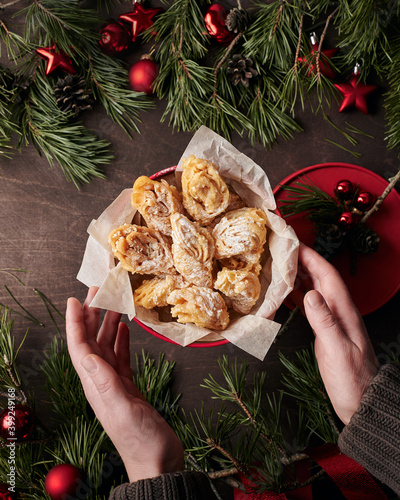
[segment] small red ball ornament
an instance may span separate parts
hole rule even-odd
[[[215,40],[224,45],[228,45],[232,41],[235,36],[235,32],[229,31],[225,24],[226,19],[228,12],[222,5],[218,4],[214,4],[209,7],[206,13],[204,19],[207,30],[211,38],[215,39]]]
[[[356,214],[355,213],[346,211],[341,214],[338,220],[339,225],[345,230],[349,230],[356,224],[357,220]]]
[[[101,51],[107,55],[111,56],[115,56],[119,54],[124,53],[128,48],[130,44],[130,34],[127,28],[123,24],[116,21],[111,21],[102,27],[99,32],[100,36],[99,44]]]
[[[4,409],[0,415],[0,434],[3,439],[9,441],[23,441],[29,438],[34,428],[34,416],[32,411],[27,405],[17,404],[13,407]]]
[[[371,193],[362,191],[363,192],[359,192],[354,203],[354,206],[358,209],[362,211],[366,211],[370,209],[372,206],[374,202],[374,197]]]
[[[16,500],[18,496],[16,492],[12,491],[9,490],[9,484],[4,483],[0,483],[0,500]]]
[[[70,497],[75,497],[77,488],[79,485],[79,481],[82,477],[80,470],[76,467],[70,464],[59,464],[51,469],[47,474],[45,480],[45,489],[51,498],[53,500],[63,500]]]
[[[338,199],[345,201],[350,200],[354,193],[354,188],[352,183],[348,180],[342,180],[337,183],[335,190],[335,194]]]
[[[157,77],[159,72],[159,68],[156,62],[148,58],[144,58],[139,61],[133,64],[129,71],[129,79],[132,89],[138,92],[144,92],[149,95],[154,94],[154,83]]]
[[[354,107],[365,114],[368,114],[367,96],[377,89],[378,87],[374,85],[367,85],[360,81],[360,68],[358,64],[356,64],[351,78],[349,83],[334,84],[335,86],[343,96],[343,100],[339,109],[339,113],[349,108]]]

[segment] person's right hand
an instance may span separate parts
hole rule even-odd
[[[309,247],[301,244],[299,254],[300,267],[299,272],[300,279],[308,290],[304,298],[304,309],[308,320],[315,334],[315,352],[321,376],[332,404],[339,418],[347,425],[351,417],[358,407],[362,396],[376,374],[378,369],[378,362],[371,344],[363,321],[350,296],[349,292],[338,271],[320,255]]]
[[[75,297],[68,300],[66,319],[66,325],[68,348],[73,364],[81,380],[85,394],[98,419],[120,454],[131,482],[158,476],[163,473],[184,470],[184,456],[181,442],[168,424],[146,400],[133,383],[130,365],[129,342],[129,331],[127,325],[120,323],[121,315],[108,310],[99,329],[100,310],[89,306],[98,289],[91,287],[83,307]]]

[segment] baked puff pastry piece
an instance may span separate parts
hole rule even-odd
[[[197,158],[193,155],[182,161],[182,193],[183,205],[191,217],[202,225],[206,226],[212,223],[214,218],[225,211],[229,204],[230,196],[228,187],[219,174],[214,164],[204,159]]]
[[[141,176],[135,181],[131,198],[132,206],[138,210],[143,217],[148,227],[155,229],[165,234],[170,236],[172,231],[170,220],[170,216],[174,213],[183,213],[183,207],[180,194],[175,187],[170,185],[163,179],[159,182],[151,179],[146,176]]]
[[[260,209],[245,207],[227,213],[215,227],[212,232],[213,237],[215,241],[215,258],[224,262],[232,261],[232,265],[225,266],[232,268],[240,267],[251,267],[259,269],[258,263],[266,240],[267,231],[266,224],[267,219],[264,211]],[[234,262],[238,263],[237,267]]]
[[[172,317],[177,317],[178,323],[193,323],[201,327],[214,330],[223,330],[229,325],[229,316],[225,302],[221,295],[217,292],[209,288],[193,286],[189,288],[178,289],[172,292],[168,298],[168,303],[173,306],[171,310]]]
[[[164,236],[158,231],[147,227],[129,224],[125,224],[111,231],[109,237],[109,241],[111,245],[114,256],[120,261],[123,268],[133,273],[158,275],[165,274],[176,274],[170,247]]]
[[[189,286],[182,276],[178,275],[168,275],[161,277],[156,277],[149,280],[145,280],[134,292],[134,303],[147,309],[151,309],[155,307],[163,307],[168,305],[167,299],[172,292],[176,289]]]
[[[242,314],[248,314],[253,306],[259,298],[261,290],[261,285],[258,276],[254,273],[245,269],[237,270],[232,270],[225,268],[217,274],[217,279],[214,284],[214,288],[223,293],[223,295],[229,298],[230,306],[236,311]]]
[[[189,220],[187,217],[181,214],[173,214],[171,217],[172,233],[172,254],[175,267],[180,274],[189,282],[195,285],[203,287],[212,287],[213,277],[212,273],[214,264],[213,259],[215,250],[214,241],[209,231],[198,224]]]

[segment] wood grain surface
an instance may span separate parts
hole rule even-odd
[[[139,175],[148,175],[176,164],[193,133],[176,133],[165,123],[159,123],[166,104],[157,100],[155,109],[141,115],[140,133],[131,140],[116,126],[100,107],[83,117],[84,124],[112,143],[116,158],[106,170],[107,180],[95,180],[78,191],[72,183],[67,183],[59,167],[50,168],[46,160],[38,156],[35,150],[29,146],[14,154],[12,160],[2,160],[0,183],[0,269],[18,267],[29,271],[23,278],[24,288],[5,274],[0,274],[1,284],[7,284],[27,309],[45,322],[45,328],[30,324],[15,315],[15,335],[19,341],[29,325],[29,333],[20,354],[25,382],[29,389],[35,389],[38,413],[46,413],[45,396],[39,387],[43,381],[38,368],[47,344],[55,333],[41,302],[33,292],[34,287],[48,296],[59,309],[64,311],[67,298],[71,295],[83,300],[86,294],[85,286],[76,280],[87,238],[86,228],[123,189],[131,186]],[[344,162],[358,164],[381,175],[398,170],[397,152],[388,150],[384,141],[385,129],[383,102],[384,85],[380,82],[380,90],[371,101],[371,114],[363,115],[356,110],[338,114],[338,105],[334,101],[328,115],[338,126],[344,128],[346,121],[373,135],[374,139],[357,135],[359,143],[355,149],[363,155],[358,159],[326,141],[330,139],[348,147],[343,137],[320,114],[316,115],[309,109],[298,113],[298,121],[305,130],[289,141],[281,141],[270,150],[258,145],[252,146],[246,137],[232,136],[232,144],[264,168],[273,188],[289,174],[310,165],[326,162]],[[181,405],[187,410],[200,407],[202,399],[210,408],[211,400],[209,392],[199,387],[203,379],[210,373],[219,378],[217,359],[224,354],[249,361],[251,373],[257,370],[267,370],[267,389],[273,391],[280,387],[281,366],[278,357],[278,350],[293,359],[298,349],[310,346],[314,336],[305,319],[299,316],[288,332],[274,345],[262,363],[230,344],[206,349],[175,346],[154,337],[131,321],[130,325],[132,353],[139,352],[143,349],[153,357],[164,351],[166,358],[176,360],[175,390],[182,393]],[[380,360],[387,349],[400,352],[398,315],[400,299],[399,294],[377,311],[364,318]],[[277,320],[283,322],[288,316],[289,310],[283,306],[277,313]],[[0,302],[11,305],[11,301],[5,289],[0,287]],[[128,58],[132,63],[138,59],[142,49]],[[152,1],[154,7],[161,6],[161,2]],[[120,11],[126,11],[126,6],[119,6]]]

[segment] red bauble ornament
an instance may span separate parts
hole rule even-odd
[[[228,45],[232,41],[235,36],[235,32],[229,31],[225,24],[225,22],[228,12],[222,5],[216,4],[212,4],[209,8],[206,13],[204,19],[207,30],[211,38],[215,39],[220,43],[224,45]]]
[[[334,78],[335,74],[328,60],[336,54],[338,50],[337,48],[322,50],[321,55],[322,55],[319,60],[319,65],[321,74],[325,76],[330,78]],[[314,74],[318,71],[314,64],[310,62],[310,57],[299,57],[299,61],[308,67],[308,75]],[[319,44],[318,39],[314,31],[310,36],[311,48],[311,56],[315,56],[315,55],[319,50]]]
[[[138,92],[144,92],[149,95],[154,94],[154,82],[157,77],[159,72],[159,68],[156,62],[148,58],[144,58],[139,61],[133,64],[129,71],[129,79],[132,89]]]
[[[129,13],[122,14],[119,18],[120,20],[125,22],[129,25],[130,29],[130,33],[132,42],[135,42],[136,38],[142,33],[149,28],[154,24],[154,19],[157,14],[163,11],[161,8],[147,9],[138,3],[134,3],[134,8],[133,12]]]
[[[0,435],[4,440],[15,441],[13,440],[23,441],[29,438],[34,428],[34,416],[30,407],[21,404],[17,404],[12,407],[4,409],[0,415]]]
[[[76,72],[71,59],[65,52],[57,50],[54,44],[50,47],[37,49],[36,53],[46,60],[47,60],[46,75],[49,75],[57,70],[60,70],[70,74],[75,74]]]
[[[16,500],[18,496],[16,492],[10,491],[9,490],[9,484],[4,483],[0,483],[0,500]]]
[[[354,203],[354,206],[358,209],[362,211],[366,211],[370,209],[373,205],[374,201],[374,197],[371,193],[362,191],[363,192],[359,192]]]
[[[356,224],[357,220],[356,214],[352,213],[354,212],[344,211],[340,216],[338,220],[339,225],[345,230],[349,230]]]
[[[354,193],[354,188],[352,183],[348,180],[342,180],[337,183],[335,190],[335,194],[338,199],[345,201],[351,199]]]
[[[366,97],[378,88],[378,86],[365,84],[360,81],[360,73],[359,66],[357,63],[356,65],[349,83],[335,84],[335,86],[343,96],[343,100],[339,109],[339,113],[350,107],[354,107],[365,114],[368,114],[368,110]]]
[[[51,498],[53,500],[63,500],[69,497],[75,497],[77,488],[79,485],[79,481],[82,477],[80,470],[76,467],[70,464],[59,464],[51,469],[47,474],[45,480],[45,489]]]
[[[104,26],[99,30],[100,36],[99,45],[102,52],[110,56],[114,56],[120,54],[124,52],[128,49],[131,40],[129,31],[123,24],[116,21],[111,21]]]

